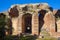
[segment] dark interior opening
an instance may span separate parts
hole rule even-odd
[[[42,26],[43,26],[44,22],[44,20],[43,20],[45,15],[47,11],[46,10],[42,10],[38,12],[39,22],[39,34],[40,34]]]
[[[32,31],[31,26],[32,28],[31,20],[32,22],[32,15],[28,13],[24,15],[24,23],[25,31],[24,29],[25,33],[31,33]]]
[[[55,32],[57,32],[57,23],[55,23]]]

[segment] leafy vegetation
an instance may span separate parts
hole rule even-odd
[[[3,38],[5,35],[5,27],[6,23],[5,20],[5,15],[4,14],[0,14],[0,39],[4,39]]]
[[[14,36],[8,35],[10,36],[6,36],[5,35],[4,40],[35,40],[36,39],[35,36]]]
[[[9,30],[9,34],[12,28],[10,27],[13,25],[9,25],[12,23],[10,22],[9,21],[7,17],[6,19],[6,15],[2,13],[0,13],[0,38],[1,40],[5,38],[3,37],[6,36],[6,32],[5,34],[6,30],[8,32]],[[7,25],[7,29],[6,27]]]

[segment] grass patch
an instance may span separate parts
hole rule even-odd
[[[44,38],[40,38],[36,40],[59,40],[57,38],[49,37],[50,38],[46,37]]]

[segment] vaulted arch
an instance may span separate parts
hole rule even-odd
[[[22,18],[22,29],[23,33],[31,33],[32,31],[32,14],[28,13],[27,13],[23,15]]]

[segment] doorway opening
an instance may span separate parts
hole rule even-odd
[[[32,31],[32,15],[28,13],[26,14],[24,14],[23,17],[23,32],[26,33],[31,33]]]

